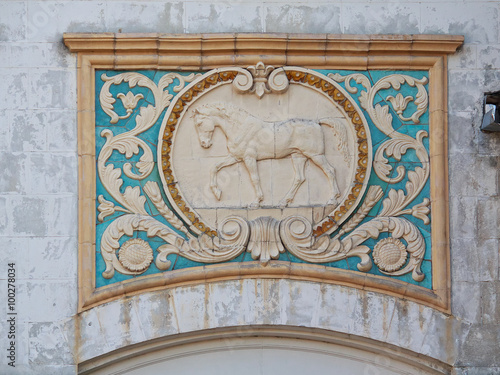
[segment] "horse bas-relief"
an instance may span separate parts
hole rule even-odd
[[[335,168],[326,160],[324,136],[321,125],[325,125],[332,128],[338,140],[338,148],[343,154],[344,160],[349,164],[346,129],[338,120],[331,118],[324,118],[316,121],[296,118],[283,121],[270,122],[262,120],[242,109],[228,104],[214,103],[201,106],[192,112],[200,143],[203,148],[208,148],[212,146],[212,139],[215,128],[219,127],[227,138],[227,147],[229,154],[226,159],[216,164],[210,171],[210,187],[216,198],[220,201],[222,193],[217,184],[217,174],[221,169],[243,161],[249,174],[257,196],[255,201],[250,205],[251,209],[259,207],[264,198],[256,161],[270,159],[279,159],[291,156],[295,173],[294,180],[291,187],[285,196],[279,203],[279,207],[286,207],[293,199],[298,190],[305,180],[305,166],[308,159],[320,168],[327,177],[332,194],[327,204],[333,204],[337,205],[340,194],[335,175]]]

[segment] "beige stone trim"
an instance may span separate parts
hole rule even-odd
[[[83,306],[86,300],[95,290],[95,217],[96,181],[95,148],[95,117],[94,96],[95,92],[94,69],[87,55],[79,54],[77,63],[78,95],[78,149],[79,171],[79,230],[78,234],[79,246],[78,262],[79,266],[78,278],[79,306]]]
[[[386,277],[356,272],[319,265],[274,261],[265,266],[260,262],[231,263],[224,263],[190,268],[150,275],[101,288],[88,295],[80,309],[86,310],[102,303],[117,299],[124,295],[132,295],[139,294],[147,290],[157,290],[165,287],[172,288],[180,286],[202,284],[206,282],[215,282],[227,280],[260,278],[265,279],[283,279],[302,280],[347,286],[369,291],[380,292],[390,295],[403,298],[430,306],[446,312],[445,303],[436,292],[431,290]]]
[[[446,55],[454,52],[463,42],[463,36],[441,35],[357,35],[309,34],[202,34],[171,35],[156,34],[64,34],[64,43],[73,52],[78,52],[78,142],[79,164],[79,312],[104,302],[148,290],[212,281],[243,278],[287,278],[339,284],[398,296],[431,306],[443,312],[450,313],[450,282],[447,151],[447,79]],[[251,65],[258,61],[275,65],[293,65],[313,68],[361,70],[374,69],[413,70],[429,70],[430,155],[431,167],[432,237],[433,290],[430,290],[388,278],[320,266],[282,262],[273,262],[266,267],[254,262],[239,264],[231,263],[173,271],[131,280],[96,290],[95,285],[95,96],[94,69],[151,69],[206,70],[217,67]]]
[[[273,65],[295,65],[307,67],[336,69],[348,67],[352,70],[379,69],[429,69],[436,57],[452,53],[463,43],[463,37],[450,35],[354,35],[332,34],[172,34],[120,34],[106,33],[100,34],[66,33],[63,40],[70,51],[102,56],[99,62],[116,69],[178,69],[183,70],[210,69],[222,66],[255,64],[256,60]]]
[[[430,168],[432,220],[431,224],[432,236],[432,261],[433,289],[441,305],[446,308],[445,312],[450,312],[450,297],[451,293],[450,270],[449,237],[449,204],[448,181],[448,159],[447,98],[447,59],[443,57],[438,59],[429,72],[429,94],[430,132],[429,136],[430,142]]]

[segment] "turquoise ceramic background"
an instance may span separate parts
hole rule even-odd
[[[144,98],[140,100],[131,116],[110,125],[110,117],[103,111],[99,99],[99,94],[105,82],[101,79],[102,73],[111,76],[123,73],[123,71],[108,71],[98,70],[95,74],[96,96],[95,100],[96,120],[95,136],[96,140],[96,161],[105,140],[100,133],[105,129],[109,129],[116,135],[135,128],[135,119],[141,107],[155,102],[149,89],[137,86],[130,88],[127,82],[111,86],[110,91],[116,99],[117,93],[130,91],[135,95],[142,94]],[[204,265],[176,255],[168,256],[172,263],[169,269],[165,271],[158,270],[153,262],[147,271],[138,276],[127,276],[116,272],[110,280],[102,277],[105,265],[100,252],[101,236],[112,220],[122,215],[122,211],[105,218],[103,222],[98,221],[96,215],[96,288],[137,277],[179,269]],[[413,136],[420,130],[429,131],[429,115],[425,112],[420,119],[420,124],[416,125],[411,122],[404,122],[399,119],[390,102],[383,100],[389,95],[396,96],[399,92],[405,96],[415,96],[418,89],[404,84],[399,91],[391,89],[380,91],[374,103],[380,102],[384,105],[388,105],[393,116],[393,126],[396,131]],[[404,281],[430,289],[432,285],[431,264],[431,228],[420,220],[410,215],[402,215],[418,227],[426,241],[426,252],[421,268],[425,275],[423,282],[417,282],[412,279],[411,273],[397,277],[383,275],[375,265],[367,273]],[[420,79],[428,76],[428,71],[375,71],[361,72],[333,70],[317,70],[323,74],[334,73],[345,75],[353,73],[364,74],[373,85],[377,80],[391,74],[404,74]],[[158,135],[166,110],[151,128],[138,136],[150,146],[155,159]],[[392,172],[395,176],[397,165],[404,165],[407,171],[412,170],[421,165],[413,150],[409,150],[399,162],[391,158],[389,159],[393,167]],[[157,167],[145,180],[138,181],[128,178],[122,173],[122,192],[126,186],[143,186],[148,181],[155,181],[162,186]],[[378,148],[388,137],[376,128],[367,113],[365,113],[371,132],[374,155]],[[353,257],[346,260],[322,264],[331,267],[357,271],[358,257]],[[128,162],[138,161],[143,151],[129,159],[115,150],[108,162],[118,167]],[[154,251],[165,242],[157,237],[148,238],[144,232],[135,231],[133,237],[147,240]],[[169,71],[136,71],[156,83]],[[153,204],[148,200],[146,204],[146,212],[168,226],[170,224],[157,212]],[[105,189],[97,175],[96,196],[102,195],[105,199],[118,205]],[[368,185],[381,185],[386,197],[388,190],[388,184],[382,181],[372,171]],[[423,190],[413,202],[415,205],[430,195],[429,179]],[[377,215],[382,206],[383,197],[362,222],[368,221]],[[286,252],[278,259],[292,262],[307,263]],[[230,262],[237,262],[253,261],[249,253],[245,252]],[[381,239],[390,236],[382,232],[378,240],[369,239],[363,243],[371,248]],[[126,113],[119,98],[114,104],[114,111],[120,115]],[[411,101],[403,114],[407,116],[415,111],[415,104]],[[359,104],[358,94],[363,88],[352,81],[352,86],[358,87],[358,93],[350,96]],[[405,189],[406,177],[401,183],[389,185],[391,188]],[[172,90],[177,80],[167,87],[170,93],[175,94]],[[122,236],[120,244],[132,237]],[[428,139],[424,138],[424,144],[428,151]],[[188,75],[192,72],[177,72],[183,75]],[[162,192],[164,201],[168,202],[167,197]],[[343,88],[345,83],[339,83]]]

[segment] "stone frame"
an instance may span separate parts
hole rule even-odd
[[[104,33],[100,34],[64,34],[64,42],[71,52],[78,52],[78,146],[79,168],[79,279],[79,312],[97,305],[127,295],[160,288],[240,278],[289,278],[337,284],[379,292],[415,301],[435,308],[446,313],[450,313],[450,285],[447,138],[447,54],[454,53],[463,42],[463,36],[429,35],[385,35],[245,34],[201,34],[181,35]],[[281,262],[272,262],[265,267],[257,262],[241,264],[227,263],[152,275],[95,290],[95,185],[95,88],[95,69],[149,69],[208,70],[218,67],[251,65],[258,61],[275,65],[293,65],[317,69],[336,69],[365,70],[369,69],[414,70],[429,70],[430,171],[432,212],[432,290],[395,280],[316,265]]]

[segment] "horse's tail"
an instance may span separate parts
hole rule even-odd
[[[342,152],[345,162],[350,163],[350,156],[347,143],[347,134],[345,126],[341,122],[331,118],[324,118],[319,120],[319,125],[326,125],[333,129],[334,132],[338,139],[338,150]]]

